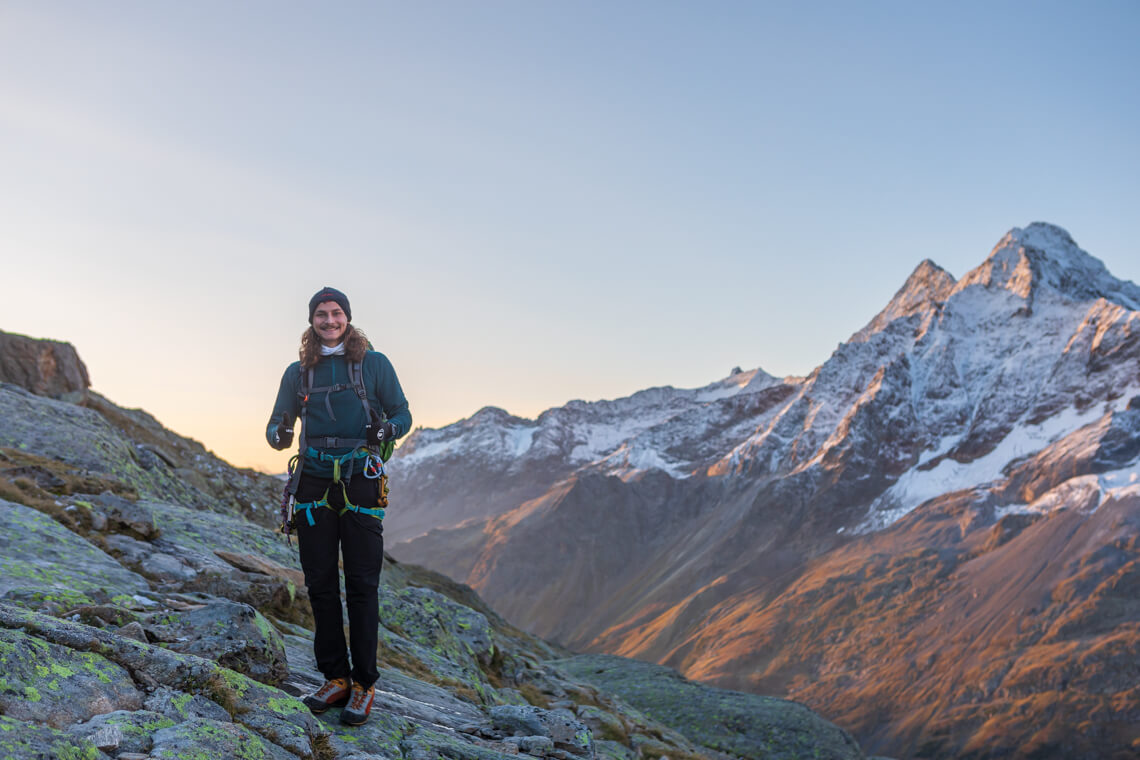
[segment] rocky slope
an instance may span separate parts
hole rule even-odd
[[[577,656],[508,625],[471,590],[431,571],[386,559],[381,588],[380,684],[371,721],[360,729],[341,726],[334,710],[316,719],[296,697],[321,682],[312,657],[311,617],[294,546],[248,517],[266,521],[270,485],[254,474],[235,470],[141,412],[123,410],[83,388],[66,390],[59,399],[12,384],[0,384],[0,515],[7,529],[0,531],[0,756],[7,758],[280,758],[380,758],[486,760],[523,755],[561,760],[580,758],[795,758],[805,756],[857,760],[865,756],[848,734],[797,704],[778,699],[732,694],[683,681],[677,676],[653,691],[667,706],[672,699],[714,710],[727,703],[742,711],[735,723],[711,720],[697,729],[680,714],[640,704],[582,675]],[[644,674],[638,664],[617,658],[606,666],[622,683],[659,683],[662,674]],[[26,367],[23,375],[5,375],[41,392]]]
[[[886,307],[806,378],[732,377],[696,392],[657,388],[616,402],[573,403],[528,422],[489,412],[442,430],[417,432],[394,463],[396,556],[433,566],[470,583],[509,619],[571,646],[650,659],[720,686],[788,695],[834,717],[871,750],[916,757],[1132,756],[1139,748],[1140,609],[1127,599],[1131,564],[1140,558],[1136,514],[1140,474],[1136,408],[1140,385],[1140,287],[1117,279],[1059,228],[1038,223],[1007,233],[981,265],[959,279],[924,260]],[[484,515],[448,512],[457,483],[473,483],[482,493]],[[422,510],[434,515],[433,530],[403,516]],[[533,466],[539,436],[559,446],[543,445],[541,466]],[[486,445],[500,435],[516,447]]]

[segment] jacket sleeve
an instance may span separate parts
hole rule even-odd
[[[298,392],[300,377],[298,366],[300,364],[295,362],[289,366],[283,374],[274,407],[266,429],[266,440],[273,447],[273,435],[279,423],[283,421],[287,414],[290,421],[295,425],[300,411]]]
[[[378,370],[376,374],[376,385],[373,389],[380,403],[388,422],[392,424],[397,438],[401,437],[411,429],[412,419],[407,401],[393,366],[390,361],[385,355],[378,353],[379,361]]]

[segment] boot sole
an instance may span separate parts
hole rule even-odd
[[[301,701],[309,708],[311,713],[315,715],[320,715],[327,711],[333,707],[342,707],[348,703],[350,697],[346,696],[329,704],[325,702],[309,698],[305,698]]]
[[[358,720],[348,717],[342,712],[340,720],[344,725],[357,726],[362,725],[368,721],[368,715],[363,716],[362,718]]]

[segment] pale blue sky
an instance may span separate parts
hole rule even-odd
[[[492,403],[526,417],[573,398],[614,398],[653,385],[698,386],[723,376],[736,364],[780,374],[806,374],[877,311],[924,257],[959,276],[980,262],[1007,229],[1041,219],[1061,225],[1120,277],[1140,281],[1135,225],[1140,203],[1140,8],[1137,3],[414,2],[0,2],[0,329],[73,341],[90,367],[94,388],[125,405],[140,406],[235,462],[280,470],[286,457],[263,446],[261,433],[283,368],[294,357],[309,295],[327,283],[349,293],[355,320],[394,361],[420,424],[438,427]]]

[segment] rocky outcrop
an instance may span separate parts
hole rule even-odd
[[[151,497],[201,510],[241,515],[267,526],[275,523],[282,484],[274,478],[253,471],[233,468],[207,451],[200,443],[175,435],[144,412],[122,409],[90,390],[78,404],[37,395],[15,385],[0,385],[0,447],[12,451],[0,460],[0,477],[11,481],[24,478],[23,491],[49,500],[52,496],[71,492],[98,493],[110,489],[121,495]]]
[[[20,335],[0,331],[0,383],[14,384],[36,394],[59,398],[64,396],[81,397],[91,385],[86,367],[71,344],[57,341],[35,339]]]

